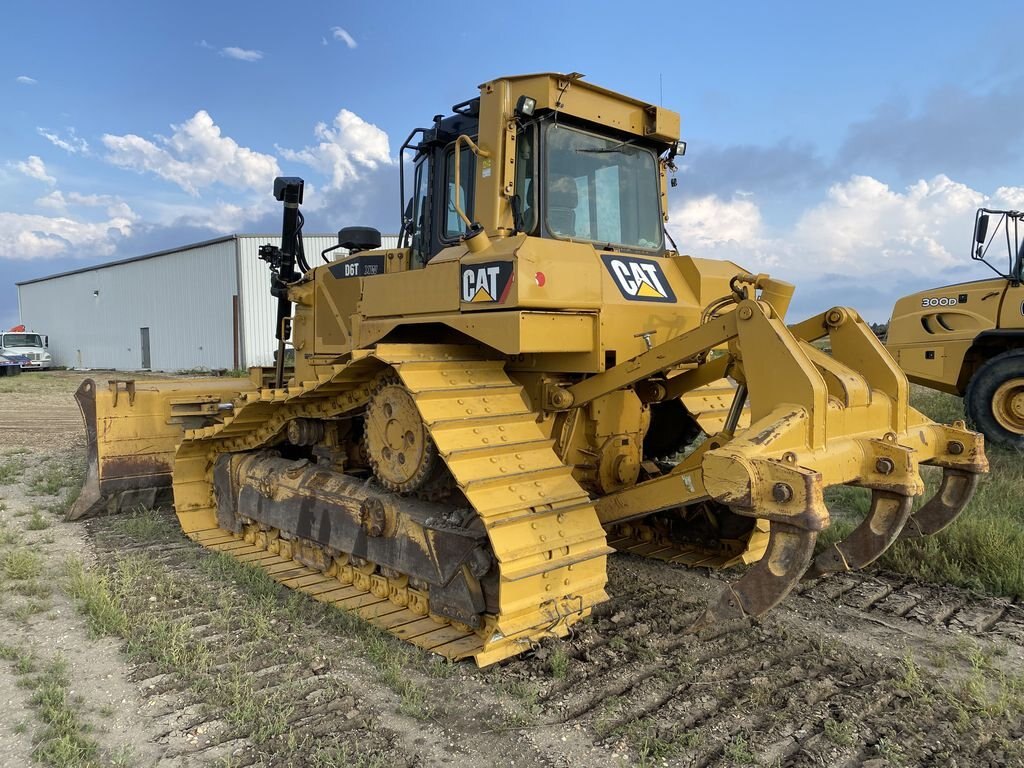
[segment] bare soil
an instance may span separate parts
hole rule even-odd
[[[71,524],[58,520],[58,498],[33,495],[33,474],[55,464],[77,474],[84,459],[84,442],[72,395],[83,375],[57,372],[16,391],[0,391],[0,458],[23,449],[29,468],[17,482],[0,486],[0,521],[44,559],[42,581],[54,587],[46,599],[18,595],[0,569],[0,638],[43,659],[65,657],[76,703],[99,750],[79,764],[159,766],[226,765],[502,766],[898,766],[1023,766],[1024,605],[877,571],[807,583],[757,626],[721,627],[701,637],[682,634],[691,617],[735,574],[705,572],[620,554],[610,559],[609,601],[569,639],[546,641],[527,655],[481,671],[468,663],[451,665],[373,633],[302,595],[253,583],[175,531],[172,516],[150,517],[134,527],[109,518]],[[146,617],[147,635],[96,636],[61,585],[61,568],[75,556],[113,585],[135,583],[135,590],[118,598],[131,617]],[[0,660],[0,766],[30,765],[44,729],[13,662]],[[50,526],[37,532],[26,528],[30,511],[42,509]],[[156,652],[169,635],[180,656]],[[209,659],[199,674],[180,659]],[[34,600],[39,610],[18,609]]]

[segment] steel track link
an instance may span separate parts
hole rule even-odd
[[[503,362],[484,359],[476,349],[445,346],[387,345],[351,364],[334,366],[331,374],[296,387],[248,393],[222,424],[188,431],[175,459],[174,482],[176,512],[183,531],[198,543],[259,567],[280,583],[357,614],[379,628],[424,649],[454,659],[473,657],[482,666],[519,653],[545,637],[566,635],[570,625],[588,615],[591,606],[605,599],[607,543],[593,506],[540,429],[519,387],[506,376]],[[405,579],[363,574],[347,566],[322,574],[292,559],[274,535],[232,534],[217,525],[211,469],[217,454],[253,450],[274,444],[290,419],[327,418],[351,412],[367,402],[370,382],[385,364],[392,366],[414,398],[421,415],[451,473],[485,525],[500,569],[499,609],[477,632],[431,613],[426,594],[406,586]]]

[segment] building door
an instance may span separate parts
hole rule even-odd
[[[141,344],[141,355],[142,359],[141,364],[141,369],[151,369],[150,342],[150,329],[147,327],[140,328]]]

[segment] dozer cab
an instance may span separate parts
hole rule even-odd
[[[993,270],[998,277],[936,288],[901,298],[895,305],[889,324],[886,345],[912,382],[964,398],[968,421],[992,443],[1024,450],[1024,269],[1024,212],[982,209],[977,210],[970,256]],[[997,242],[996,253],[1005,246],[1005,259],[997,259],[990,253]],[[996,225],[989,228],[992,216]]]
[[[279,354],[276,369],[252,369],[250,380],[84,381],[78,394],[90,437],[90,474],[72,517],[159,501],[169,491],[183,531],[200,544],[263,568],[282,583],[338,606],[424,649],[485,665],[519,653],[545,637],[562,636],[606,597],[607,558],[615,549],[683,565],[717,568],[750,565],[692,624],[693,629],[766,613],[803,578],[866,566],[899,537],[936,533],[962,510],[987,466],[981,437],[959,424],[939,426],[908,406],[908,380],[854,310],[837,307],[790,326],[785,319],[794,287],[727,262],[682,255],[664,232],[669,181],[683,147],[677,113],[591,85],[575,73],[505,77],[484,83],[478,95],[412,133],[400,152],[412,158],[411,180],[402,179],[402,241],[397,249],[381,249],[377,231],[350,226],[338,235],[349,254],[331,263],[309,264],[301,247],[303,181],[280,177],[274,190],[285,209],[281,244],[262,248],[278,303],[276,338],[294,345],[293,367]],[[871,489],[870,513],[848,538],[815,556],[816,537],[830,523],[823,492],[840,483]],[[938,495],[913,512],[924,463],[945,470]]]

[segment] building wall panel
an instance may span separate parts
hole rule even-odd
[[[142,368],[141,328],[149,328],[151,369],[172,371],[195,368],[231,368],[234,360],[233,301],[237,288],[234,239],[225,240],[148,258],[78,272],[18,286],[22,323],[47,335],[56,366],[134,370]]]

